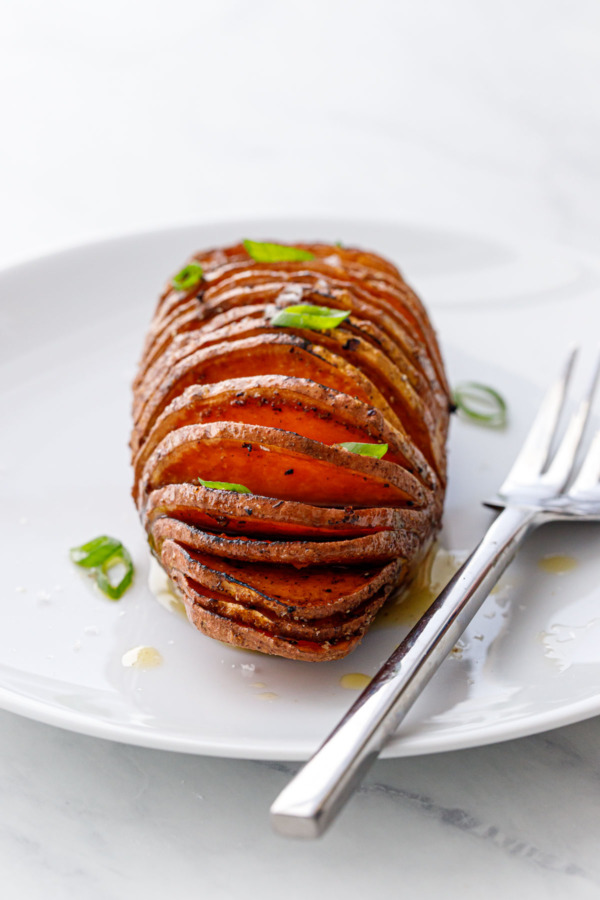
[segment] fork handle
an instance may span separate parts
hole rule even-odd
[[[271,822],[276,831],[288,837],[315,838],[324,832],[360,782],[429,680],[453,647],[514,556],[522,540],[536,523],[536,511],[506,507],[494,521],[477,547],[404,640],[388,659],[331,734],[275,800],[271,808]]]

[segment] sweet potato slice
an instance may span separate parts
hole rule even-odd
[[[332,640],[323,641],[292,638],[274,634],[212,612],[205,608],[200,601],[203,596],[190,579],[186,578],[182,573],[174,572],[171,577],[184,602],[188,619],[200,631],[210,637],[235,646],[281,657],[312,662],[323,662],[343,658],[356,647],[362,638],[366,629],[366,625],[355,634]]]
[[[448,388],[443,369],[440,365],[439,348],[433,330],[412,307],[415,295],[401,280],[394,286],[381,280],[356,279],[343,269],[313,264],[312,271],[286,269],[279,263],[268,270],[255,267],[234,271],[229,267],[224,277],[207,288],[201,297],[204,315],[209,316],[235,305],[256,302],[263,297],[267,302],[272,301],[277,285],[282,289],[288,284],[302,284],[305,288],[303,298],[292,302],[319,302],[317,298],[321,296],[321,305],[327,305],[327,298],[334,301],[331,305],[350,309],[355,314],[381,323],[399,345],[422,370],[424,375],[443,393],[448,394]],[[308,284],[312,284],[313,297],[309,298]]]
[[[333,641],[355,636],[366,629],[384,603],[389,593],[389,588],[383,589],[351,613],[335,614],[314,620],[304,620],[297,618],[283,618],[275,616],[267,611],[245,606],[226,593],[211,590],[176,570],[172,570],[174,584],[184,585],[193,597],[193,603],[206,611],[215,615],[276,636],[315,642]]]
[[[263,335],[230,343],[218,344],[193,354],[174,367],[158,374],[154,381],[140,390],[135,412],[136,421],[132,441],[132,452],[137,452],[154,422],[164,408],[189,385],[197,383],[213,383],[235,377],[249,377],[262,374],[279,374],[308,379],[359,399],[381,410],[388,422],[401,430],[397,417],[380,393],[360,371],[327,351],[291,335]]]
[[[268,292],[261,291],[260,297],[234,296],[239,303],[217,313],[216,309],[223,310],[223,304],[221,300],[211,308],[211,304],[194,298],[179,309],[154,336],[144,353],[139,372],[134,385],[137,388],[146,372],[162,354],[169,352],[170,364],[174,364],[201,347],[215,341],[214,333],[237,324],[240,320],[248,318],[259,318],[271,313],[276,308],[282,308],[298,301],[320,305],[333,301],[338,305],[348,308],[351,304],[343,293],[337,300],[334,294],[316,291],[307,286],[300,297],[290,297],[289,287],[276,282]],[[353,333],[384,353],[398,368],[408,383],[429,405],[439,406],[440,410],[447,410],[448,400],[446,393],[434,393],[429,382],[395,341],[370,319],[361,317],[354,311],[351,318],[342,323],[329,337],[341,336],[340,342],[344,344]]]
[[[245,316],[260,315],[264,313],[265,305],[253,305],[234,308],[207,321],[201,306],[196,299],[179,310],[147,343],[134,383],[135,391],[139,387],[148,371],[166,351],[172,353],[175,347],[185,345],[191,353],[200,346],[198,340],[200,336],[227,326]],[[185,354],[180,357],[178,353],[177,358],[184,358]]]
[[[352,317],[331,333],[324,335],[306,332],[310,338],[363,370],[395,410],[407,432],[435,465],[439,474],[445,471],[445,437],[448,425],[449,407],[446,395],[433,394],[426,381],[383,331],[369,321]],[[144,359],[138,385],[143,391],[144,380],[153,385],[156,373],[172,367],[198,350],[219,342],[246,338],[259,333],[278,333],[269,326],[274,307],[256,305],[233,308],[209,321],[201,329],[198,323],[201,318],[197,307],[178,326],[183,329],[179,334],[172,330],[160,346]],[[301,337],[305,333],[286,328],[286,333],[294,333]],[[279,299],[277,305],[284,306]]]
[[[379,508],[357,509],[348,506],[342,509],[320,507],[308,504],[213,489],[191,484],[171,484],[151,492],[145,505],[141,508],[144,526],[150,532],[157,518],[165,516],[181,520],[206,531],[270,539],[329,541],[351,539],[380,532],[397,531],[418,534],[421,542],[426,541],[435,529],[436,518],[430,510]]]
[[[305,246],[316,256],[309,266],[304,262],[289,262],[272,265],[249,261],[243,245],[228,247],[225,256],[215,257],[214,268],[208,255],[203,258],[209,272],[206,279],[206,296],[208,300],[216,291],[222,292],[227,284],[236,283],[238,287],[263,273],[268,277],[286,278],[294,283],[316,278],[327,289],[332,287],[346,289],[347,293],[375,304],[380,311],[387,309],[407,333],[414,335],[414,348],[423,347],[425,352],[418,355],[425,367],[428,378],[434,373],[434,378],[442,392],[448,395],[449,391],[437,340],[422,303],[393,265],[376,254],[349,247],[335,247],[319,244]]]
[[[206,589],[226,594],[247,607],[268,611],[272,614],[284,618],[317,619],[337,613],[346,613],[356,609],[386,586],[393,586],[407,566],[406,560],[399,558],[394,561],[369,567],[364,565],[351,567],[317,566],[299,569],[289,566],[223,559],[186,548],[168,538],[161,546],[160,559],[167,570],[181,572]]]
[[[431,411],[414,389],[405,373],[399,370],[382,351],[361,337],[356,336],[350,337],[341,328],[322,334],[306,329],[285,328],[286,333],[293,334],[302,339],[303,335],[320,351],[324,346],[328,351],[345,360],[364,373],[390,405],[398,417],[409,440],[418,447],[430,464],[434,465],[438,473],[443,472],[445,467],[445,434],[447,423],[435,419]],[[178,356],[185,358],[193,346],[202,347],[224,342],[248,339],[261,334],[279,335],[282,330],[271,325],[271,318],[276,309],[267,307],[264,315],[247,317],[216,331],[193,333],[180,344]]]
[[[351,539],[332,541],[310,541],[256,538],[245,535],[229,535],[223,532],[217,534],[203,530],[189,523],[165,516],[155,520],[150,532],[153,545],[159,555],[164,540],[171,539],[185,547],[207,554],[232,559],[290,565],[296,568],[319,565],[353,565],[357,559],[369,564],[386,562],[399,556],[414,558],[419,549],[420,537],[417,533],[404,530],[384,531]]]
[[[398,293],[383,283],[377,283],[372,291],[364,280],[349,280],[341,270],[328,271],[329,277],[324,277],[325,272],[299,272],[281,270],[279,263],[277,267],[249,268],[234,272],[229,269],[228,276],[209,287],[196,297],[186,300],[186,310],[196,309],[198,321],[204,323],[236,306],[257,303],[285,302],[303,302],[339,306],[348,309],[366,321],[377,321],[397,344],[407,359],[411,359],[426,377],[425,383],[437,387],[437,396],[441,399],[448,396],[448,388],[443,372],[437,372],[421,340],[417,339],[401,312],[402,304],[398,305]],[[154,338],[171,325],[184,306],[178,304],[169,315],[161,318],[155,327]],[[428,339],[432,347],[437,347],[435,335],[429,325]],[[405,284],[399,292],[405,291],[407,298],[415,298],[414,294]],[[291,299],[287,295],[295,289],[301,289]],[[408,320],[414,324],[412,313]]]
[[[350,442],[388,444],[385,460],[401,465],[432,489],[437,484],[436,476],[418,450],[399,432],[387,424],[380,411],[360,401],[310,381],[282,376],[261,376],[254,378],[231,379],[215,384],[190,386],[162,412],[134,460],[134,472],[136,486],[146,461],[158,444],[171,432],[187,425],[223,421],[262,425],[292,432],[329,445]]]
[[[142,494],[171,483],[193,482],[199,479],[243,484],[253,494],[330,506],[344,506],[348,497],[352,497],[355,506],[388,506],[424,508],[430,498],[430,493],[414,475],[394,464],[319,443],[293,434],[259,426],[230,423],[215,423],[207,425],[194,425],[181,428],[167,436],[158,446],[146,464],[141,481]]]

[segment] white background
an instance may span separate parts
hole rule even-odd
[[[471,0],[409,2],[332,0],[302,2],[217,2],[105,0],[101,2],[5,0],[0,45],[3,138],[0,153],[0,194],[3,203],[1,257],[6,263],[49,249],[102,236],[224,216],[267,213],[347,213],[553,237],[595,249],[600,235],[600,106],[598,102],[600,7],[594,1],[518,0],[501,4]]]
[[[0,263],[6,265],[58,248],[107,236],[232,216],[327,214],[387,218],[521,238],[549,238],[597,253],[600,234],[600,6],[594,2],[522,0],[500,4],[473,0],[406,2],[248,2],[86,2],[3,0],[0,30]],[[336,829],[321,844],[288,844],[268,833],[263,810],[287,779],[289,767],[196,758],[120,746],[59,731],[3,713],[0,737],[0,864],[3,898],[199,897],[325,897],[342,890],[349,899],[399,894],[431,898],[523,896],[584,898],[600,896],[598,803],[600,792],[598,720],[504,745],[426,758],[380,762]]]

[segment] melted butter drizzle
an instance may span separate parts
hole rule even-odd
[[[158,602],[158,603],[169,611],[181,615],[187,619],[185,605],[177,593],[173,584],[167,574],[154,557],[151,556],[148,580],[148,586],[150,591]]]
[[[124,667],[130,667],[142,669],[154,668],[163,664],[163,658],[159,651],[154,647],[148,646],[137,646],[127,651],[123,656],[121,662]]]
[[[562,574],[575,568],[578,564],[578,560],[574,557],[566,555],[556,554],[542,557],[538,562],[538,567],[550,574]]]
[[[340,678],[339,682],[341,687],[351,690],[363,690],[372,680],[370,676],[362,673],[347,673]]]
[[[412,627],[421,617],[459,568],[463,560],[456,555],[436,545],[434,545],[418,568],[412,581],[408,586],[403,586],[392,595],[376,618],[372,627],[377,628],[393,627],[399,625]]]

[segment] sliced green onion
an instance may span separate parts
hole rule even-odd
[[[128,551],[117,539],[104,535],[78,546],[70,549],[70,558],[76,564],[89,570],[100,590],[112,600],[118,600],[132,583],[134,572],[133,562]],[[110,577],[111,571],[119,567],[124,567],[124,573],[118,582],[114,583]]]
[[[198,477],[198,482],[203,486],[210,489],[226,490],[241,493],[253,493],[245,486],[240,484],[214,481],[208,481]]]
[[[374,457],[380,459],[388,452],[388,443],[380,444],[353,442],[346,442],[336,445],[350,452],[360,455]]]
[[[90,568],[96,567],[112,556],[121,546],[121,542],[113,538],[106,536],[101,536],[76,548],[71,548],[70,552],[70,556],[73,562],[83,567]]]
[[[499,428],[505,426],[507,421],[507,406],[503,397],[494,389],[489,386],[476,382],[464,382],[456,386],[453,392],[453,400],[459,412],[472,421],[485,426]]]
[[[271,325],[283,327],[305,328],[316,330],[325,330],[332,329],[340,325],[351,313],[349,311],[305,304],[289,306],[277,312],[270,320]]]
[[[172,279],[171,284],[176,290],[187,291],[199,284],[203,277],[203,271],[202,266],[195,262],[191,262],[180,270]]]
[[[121,548],[120,552],[103,563],[96,572],[96,581],[101,591],[111,599],[118,600],[132,583],[134,571],[133,563],[130,555],[124,547]],[[120,566],[124,566],[124,572],[119,581],[113,584],[110,576],[111,570],[115,569]]]
[[[262,242],[257,242],[250,240],[244,240],[243,244],[247,252],[255,261],[268,263],[272,262],[314,260],[314,254],[309,251],[289,246]]]

